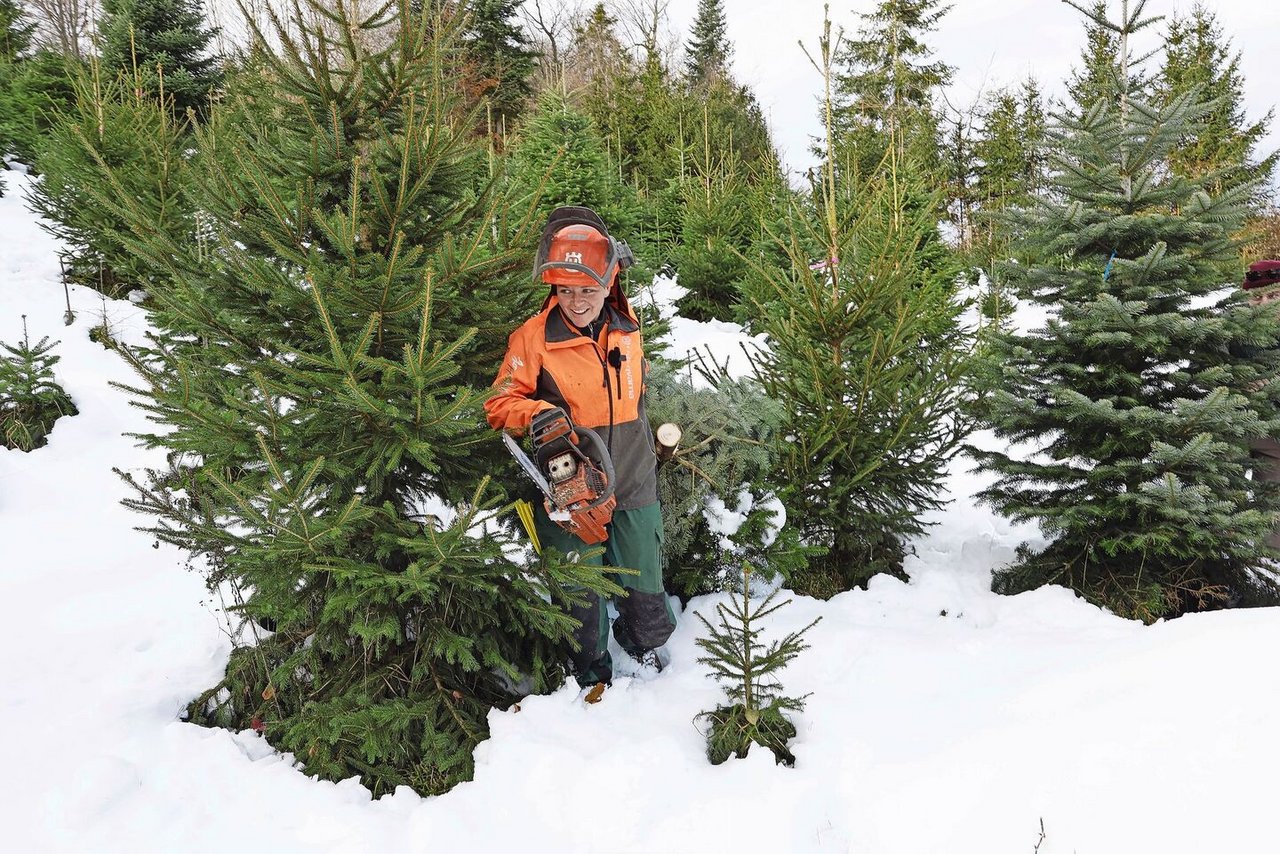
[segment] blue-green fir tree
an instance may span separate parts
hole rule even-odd
[[[1275,404],[1280,397],[1278,333],[1274,312],[1243,305],[1235,289],[1223,290],[1222,267],[1237,251],[1230,236],[1244,220],[1250,188],[1215,186],[1214,173],[1195,178],[1169,170],[1169,158],[1212,110],[1193,89],[1159,103],[1144,98],[1142,77],[1131,68],[1130,38],[1154,21],[1144,17],[1145,0],[1124,1],[1116,19],[1083,7],[1093,27],[1115,33],[1118,90],[1062,114],[1050,131],[1053,173],[1048,193],[1009,221],[1029,264],[1010,265],[1004,273],[1025,297],[1047,308],[1050,318],[1042,328],[994,337],[985,379],[984,414],[997,436],[1013,444],[1009,451],[974,451],[984,468],[997,477],[981,497],[1010,518],[1038,522],[1048,541],[1042,549],[1023,548],[1014,564],[996,573],[995,589],[1012,593],[1049,583],[1061,584],[1121,615],[1146,620],[1239,602],[1280,602],[1265,563],[1270,556],[1262,542],[1280,510],[1274,485],[1249,480],[1249,440],[1280,431]],[[1253,350],[1248,360],[1231,355]]]
[[[683,434],[672,456],[659,464],[658,494],[664,509],[664,549],[666,590],[686,601],[695,596],[733,588],[744,560],[762,568],[762,572],[786,578],[804,565],[805,550],[798,543],[798,527],[786,524],[786,515],[776,496],[775,471],[784,442],[785,416],[782,405],[766,396],[759,384],[749,378],[730,378],[702,354],[690,353],[691,363],[682,365],[664,360],[656,361],[648,375],[649,415],[655,426],[669,421],[679,426]],[[710,521],[711,504],[717,503],[744,517],[743,524],[732,532],[722,531]]]
[[[102,66],[106,77],[122,75],[139,91],[156,98],[163,97],[180,116],[189,109],[203,117],[222,79],[220,60],[208,48],[217,31],[206,26],[200,0],[102,0],[102,15],[98,28]]]

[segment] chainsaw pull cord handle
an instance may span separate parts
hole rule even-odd
[[[616,480],[615,469],[611,456],[600,437],[591,429],[574,425],[573,429],[576,434],[587,441],[595,450],[599,459],[592,462],[599,462],[604,469],[606,481],[606,488],[596,499],[589,504],[587,509],[592,509],[601,505],[612,497],[616,490]],[[574,450],[589,457],[579,446]]]

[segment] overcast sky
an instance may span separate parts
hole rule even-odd
[[[956,67],[955,81],[946,94],[956,108],[968,108],[985,93],[1034,75],[1048,94],[1062,94],[1062,83],[1078,60],[1084,41],[1084,16],[1060,0],[956,0],[929,40],[939,59]],[[803,53],[800,42],[816,54],[823,18],[823,0],[723,0],[734,50],[733,67],[737,78],[753,87],[767,115],[783,159],[793,171],[812,164],[808,140],[819,132],[817,100],[822,80]],[[1276,0],[1204,0],[1235,47],[1241,51],[1248,120],[1260,119],[1278,101],[1280,5]],[[857,12],[872,11],[877,0],[836,0],[829,5],[834,29],[840,26],[851,36],[858,28]],[[672,0],[670,10],[674,28],[686,35],[697,9],[697,0]],[[1146,12],[1153,15],[1186,14],[1193,0],[1149,0]],[[1166,27],[1162,21],[1150,29],[1139,47],[1156,48]],[[1261,144],[1262,154],[1280,147],[1280,134],[1273,129]],[[1118,14],[1121,0],[1109,0],[1114,14]]]

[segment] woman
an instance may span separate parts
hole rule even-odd
[[[534,277],[551,288],[541,310],[511,334],[503,364],[494,383],[495,393],[485,406],[490,426],[522,434],[536,421],[555,420],[563,412],[575,426],[594,429],[614,461],[616,507],[605,529],[604,552],[592,562],[639,571],[615,579],[628,592],[614,601],[619,615],[612,632],[620,647],[640,663],[660,670],[663,662],[656,650],[668,640],[676,624],[662,583],[662,519],[657,497],[656,458],[644,403],[646,366],[638,323],[620,287],[620,272],[634,261],[627,245],[610,237],[601,217],[585,207],[564,207],[552,212],[542,235],[535,264]],[[600,596],[569,613],[582,624],[576,635],[580,648],[571,658],[572,673],[594,703],[612,678],[612,659],[608,649],[609,624],[606,604]],[[550,520],[539,506],[536,521],[540,542],[565,554],[589,550],[586,541]]]

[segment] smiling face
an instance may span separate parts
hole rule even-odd
[[[558,302],[572,323],[579,327],[584,327],[599,317],[608,294],[604,288],[595,285],[579,286],[558,285],[555,289]]]

